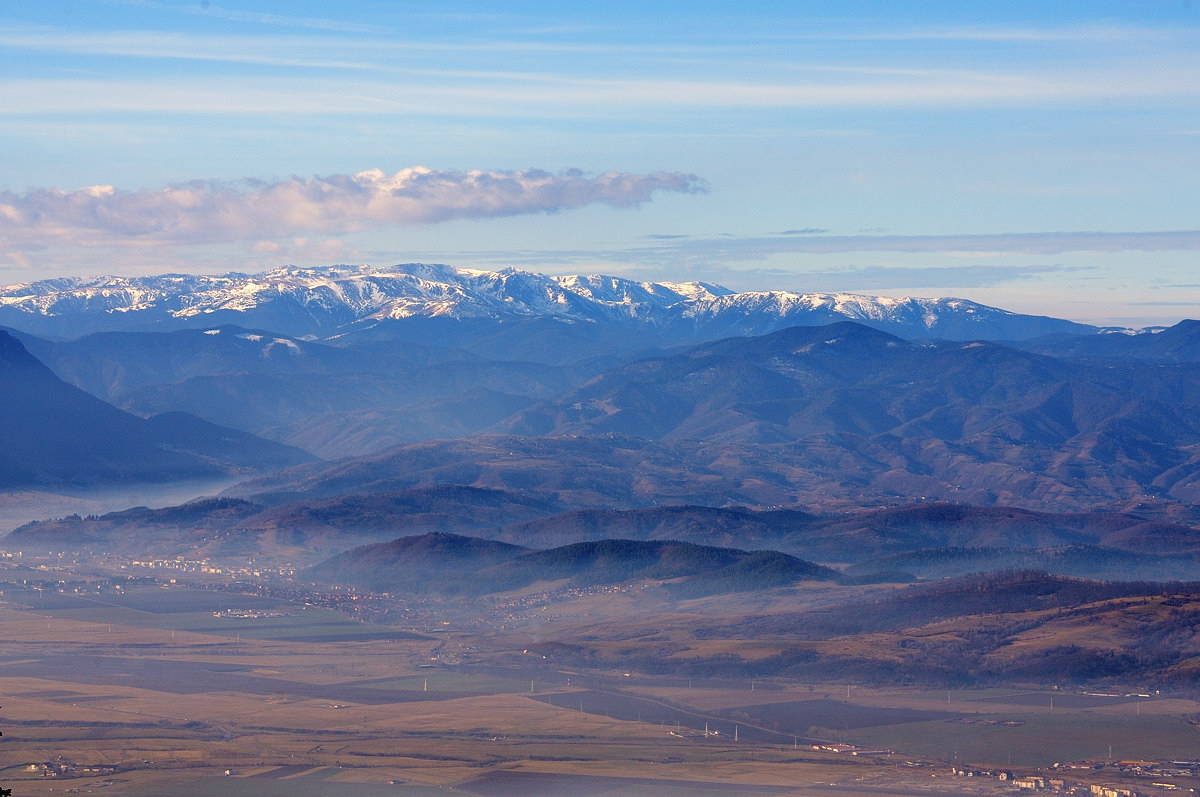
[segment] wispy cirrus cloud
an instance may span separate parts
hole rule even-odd
[[[740,285],[763,280],[776,285],[780,278],[801,276],[843,288],[869,286],[876,289],[933,286],[980,287],[1037,277],[1088,271],[1094,267],[1056,264],[1001,264],[934,266],[841,266],[825,269],[749,265],[788,255],[839,255],[861,253],[894,253],[906,256],[938,256],[960,262],[966,258],[1038,257],[1051,255],[1178,252],[1200,251],[1200,230],[1111,232],[1044,232],[997,234],[895,235],[862,234],[850,235],[797,234],[790,230],[768,236],[696,235],[663,233],[644,235],[642,244],[621,248],[514,250],[444,250],[440,252],[407,252],[405,257],[442,259],[499,266],[532,266],[577,272],[603,262],[610,271],[662,280],[664,270],[688,273],[688,279],[714,280],[733,279]],[[386,260],[396,253],[377,251],[367,253],[372,257]],[[1190,285],[1164,285],[1160,287],[1195,287]]]
[[[1193,37],[1197,32],[1195,27],[1160,27],[1124,24],[1079,24],[1066,26],[1019,27],[999,25],[943,26],[912,27],[898,30],[829,31],[805,34],[785,35],[781,37],[798,40],[891,41],[1010,42],[1059,44],[1074,42],[1092,43],[1177,41]]]
[[[235,22],[274,26],[306,28],[344,33],[385,33],[389,30],[383,26],[354,23],[343,20],[235,10],[214,5],[206,0],[200,3],[176,4],[157,2],[153,0],[107,0],[110,4],[199,16],[205,16]]]
[[[82,78],[33,78],[0,82],[0,116],[78,115],[83,113],[218,114],[270,115],[284,113],[326,117],[344,115],[446,115],[466,117],[588,118],[637,113],[753,109],[763,110],[864,108],[887,109],[979,106],[985,104],[1045,106],[1049,104],[1183,100],[1200,97],[1200,68],[1194,63],[1178,63],[1147,71],[1134,67],[1045,75],[1017,71],[986,74],[951,70],[925,75],[892,74],[850,79],[821,68],[784,82],[776,74],[767,79],[713,80],[702,77],[668,78],[594,78],[581,75],[509,72],[486,74],[468,70],[390,69],[388,77],[356,83],[350,91],[341,79],[276,77],[247,82],[243,77],[166,78],[132,75],[111,82]],[[299,66],[315,65],[315,59],[241,52],[225,55],[214,53],[195,57]],[[325,59],[323,66],[342,71],[369,68],[350,59]]]
[[[100,247],[121,242],[176,244],[205,244],[356,232],[377,227],[429,224],[463,218],[484,218],[555,212],[595,204],[629,208],[649,200],[656,191],[695,193],[706,189],[696,175],[662,172],[643,174],[612,172],[591,176],[577,170],[555,173],[534,169],[514,171],[438,171],[416,166],[390,174],[377,169],[354,174],[269,181],[247,179],[239,182],[197,181],[161,189],[127,191],[104,185],[69,191],[45,188],[22,193],[0,191],[0,245],[12,249],[42,247],[51,242]]]
[[[1042,232],[986,234],[902,235],[827,235],[815,230],[783,231],[777,235],[736,237],[723,236],[697,237],[674,241],[667,241],[637,250],[638,255],[677,258],[682,256],[717,262],[732,259],[760,259],[782,254],[829,254],[863,252],[950,253],[969,255],[1051,255],[1075,252],[1121,252],[1200,251],[1200,230],[1105,232],[1094,231]]]
[[[791,230],[769,236],[747,237],[726,234],[702,236],[659,234],[645,236],[646,244],[619,249],[573,249],[406,252],[404,258],[419,260],[433,258],[487,267],[513,266],[545,269],[551,273],[577,273],[599,270],[645,280],[696,280],[719,283],[738,290],[785,289],[800,291],[903,291],[934,295],[1039,281],[1047,284],[1112,279],[1103,266],[1103,258],[1114,254],[1200,251],[1200,229],[1169,232],[1071,232],[953,235],[850,235],[794,234]],[[896,253],[887,265],[855,265],[817,266],[843,254]],[[902,262],[935,258],[952,265],[906,265]],[[366,252],[368,259],[395,260],[396,252]],[[1065,262],[1029,262],[1025,259],[1063,254]]]
[[[807,34],[768,36],[752,44],[571,39],[521,40],[485,35],[467,39],[336,35],[334,21],[279,18],[278,22],[321,31],[282,35],[253,31],[220,34],[170,30],[76,30],[39,26],[0,25],[0,46],[33,53],[113,57],[125,62],[125,70],[79,77],[18,71],[0,84],[0,114],[75,114],[100,111],[126,112],[371,114],[406,113],[494,116],[613,113],[697,109],[732,109],[961,107],[998,103],[1015,106],[1192,99],[1200,95],[1200,70],[1193,55],[1197,29],[1092,28],[1055,30],[978,28],[874,33],[866,32],[811,34],[816,38],[925,40],[1076,40],[1096,43],[1088,53],[1067,60],[1012,56],[997,64],[964,58],[952,49],[943,55],[891,53],[869,56],[820,52],[802,58],[782,43]],[[1124,37],[1140,42],[1156,35],[1178,43],[1113,53],[1101,44]],[[169,76],[134,65],[137,61],[169,61]],[[218,77],[204,70],[215,62],[246,73]],[[211,6],[204,14],[226,13],[270,21],[275,16],[226,11]],[[145,7],[181,10],[185,7],[148,2]],[[347,92],[346,77],[363,75]],[[635,60],[640,69],[616,68]]]
[[[769,282],[800,292],[838,292],[893,293],[899,291],[909,294],[942,296],[1040,280],[1052,281],[1066,276],[1095,271],[1093,267],[1053,265],[970,265],[937,267],[873,266],[812,270],[799,273],[777,269],[752,270],[746,274],[730,270],[723,274],[715,268],[708,280],[739,285],[748,281]]]
[[[1072,267],[1057,265],[971,265],[940,267],[887,267],[875,266],[807,271],[800,275],[790,272],[785,275],[793,282],[802,281],[804,290],[818,291],[920,289],[936,288],[940,290],[989,287],[1005,283],[1061,274],[1093,270],[1088,267]],[[778,274],[777,279],[783,279],[785,274]]]
[[[0,26],[0,46],[17,50],[71,55],[214,62],[239,65],[280,66],[315,68],[327,70],[372,68],[362,57],[350,58],[351,48],[339,48],[340,55],[328,55],[337,45],[319,37],[303,36],[205,35],[150,31],[71,32],[31,27]]]
[[[944,266],[859,266],[814,269],[810,268],[760,267],[696,260],[665,266],[611,252],[602,254],[585,251],[531,252],[497,252],[405,253],[416,260],[442,259],[483,268],[513,267],[539,269],[556,274],[594,273],[598,261],[605,263],[601,271],[643,281],[697,281],[721,285],[737,291],[788,290],[801,293],[852,292],[938,296],[963,295],[967,292],[1038,281],[1048,281],[1098,272],[1096,267],[1053,264],[971,264]],[[396,261],[395,252],[363,252],[365,260]]]

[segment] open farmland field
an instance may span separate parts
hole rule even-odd
[[[969,723],[937,721],[903,726],[883,726],[858,729],[849,735],[861,744],[890,747],[912,755],[963,761],[989,766],[1045,767],[1057,762],[1084,760],[1175,760],[1193,758],[1200,749],[1200,732],[1179,717],[1054,710],[1035,714],[1009,713],[986,715],[987,720],[977,719]]]
[[[543,682],[540,688],[537,683],[526,680],[451,670],[431,669],[423,670],[420,674],[377,680],[366,680],[355,684],[360,687],[386,690],[447,691],[468,694],[528,693],[538,689],[544,689],[549,685]]]
[[[90,595],[66,594],[40,590],[10,591],[6,598],[29,605],[32,611],[53,618],[176,631],[190,631],[221,636],[287,640],[297,642],[320,642],[412,638],[416,635],[404,631],[350,621],[341,613],[328,609],[255,596],[184,587],[150,587],[127,590],[120,594]],[[280,616],[242,617],[217,617],[213,614],[231,609],[246,610]]]
[[[798,785],[844,779],[873,767],[850,759],[835,761],[792,746],[672,737],[657,723],[624,720],[570,707],[572,691],[559,690],[551,703],[545,688],[519,679],[428,666],[442,640],[415,639],[301,643],[171,628],[186,611],[148,613],[166,622],[123,625],[108,615],[87,619],[58,612],[96,612],[92,609],[0,610],[0,692],[5,696],[0,722],[5,732],[0,751],[0,781],[23,795],[61,793],[66,787],[134,795],[191,794],[272,795],[308,789],[348,795],[429,794],[429,790],[452,785],[467,793],[492,794],[510,782],[485,778],[488,772],[527,771],[526,781],[557,788],[567,781],[587,793],[639,794],[645,785],[629,776],[663,781],[663,794],[701,794],[788,793]],[[62,766],[71,777],[46,777],[43,762]],[[140,609],[114,607],[143,617]]]
[[[869,747],[891,749],[904,756],[998,767],[1010,766],[1045,767],[1057,762],[1082,761],[1194,759],[1200,749],[1200,732],[1190,721],[1200,715],[1200,703],[1186,697],[1161,694],[1150,697],[1092,695],[1051,690],[984,689],[937,692],[856,686],[841,693],[829,685],[795,686],[783,692],[725,688],[635,687],[637,692],[672,705],[689,704],[705,714],[805,736]]]
[[[1195,756],[1200,736],[1186,721],[1200,706],[1178,695],[1136,699],[1019,689],[928,691],[838,685],[557,671],[533,655],[511,665],[461,663],[464,655],[510,644],[505,638],[451,631],[425,637],[355,622],[334,611],[224,593],[182,589],[114,596],[67,596],[91,604],[0,610],[1,781],[23,795],[47,795],[68,785],[133,795],[190,794],[271,795],[307,791],[357,795],[424,795],[451,787],[463,794],[711,795],[830,794],[830,786],[924,793],[947,762],[1023,766],[1106,756],[1150,758]],[[896,756],[859,757],[811,748],[817,740],[896,750]],[[216,618],[211,612],[249,607],[282,616]],[[48,778],[28,765],[59,764],[78,777]],[[925,759],[933,769],[905,768],[903,760]]]

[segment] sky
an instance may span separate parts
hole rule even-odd
[[[524,3],[109,0],[0,2],[0,285],[71,275],[256,272],[285,265],[436,263],[487,269],[511,267],[552,274],[611,274],[642,280],[715,282],[733,289],[961,297],[1008,309],[1101,323],[1162,325],[1200,314],[1200,0],[968,3],[949,1]]]

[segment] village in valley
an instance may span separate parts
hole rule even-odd
[[[629,757],[638,758],[666,783],[690,782],[704,772],[707,794],[736,794],[748,778],[775,794],[996,794],[1039,792],[1112,797],[1156,797],[1200,789],[1200,762],[1194,758],[1200,703],[1181,691],[1042,688],[925,693],[920,690],[789,682],[785,679],[685,678],[563,666],[523,640],[531,630],[604,618],[606,602],[639,599],[637,585],[542,588],[476,602],[474,613],[450,601],[301,583],[293,566],[184,558],[124,560],[12,551],[0,555],[0,603],[7,644],[25,658],[0,664],[0,684],[15,698],[1,711],[0,782],[30,794],[42,794],[41,785],[64,780],[80,791],[169,783],[182,773],[238,783],[248,778],[355,784],[384,783],[394,790],[456,784],[469,793],[476,780],[471,770],[504,748],[540,777],[596,777],[595,762],[606,761],[605,778],[630,778]],[[524,719],[494,723],[490,707],[502,704]],[[434,767],[427,757],[437,749],[454,752]],[[1092,744],[1093,758],[1073,755]]]

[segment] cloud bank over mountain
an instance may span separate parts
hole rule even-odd
[[[377,227],[429,224],[453,220],[555,212],[596,204],[631,208],[649,200],[656,191],[695,193],[705,190],[703,182],[695,175],[672,172],[641,174],[610,172],[592,176],[577,169],[554,173],[532,168],[513,171],[446,171],[416,166],[389,174],[377,168],[353,174],[276,180],[194,181],[159,189],[121,190],[111,186],[95,186],[69,191],[41,187],[24,193],[0,192],[0,241],[8,248],[41,248],[48,240],[80,246],[102,246],[122,242],[178,244],[248,241],[298,235],[349,233]]]

